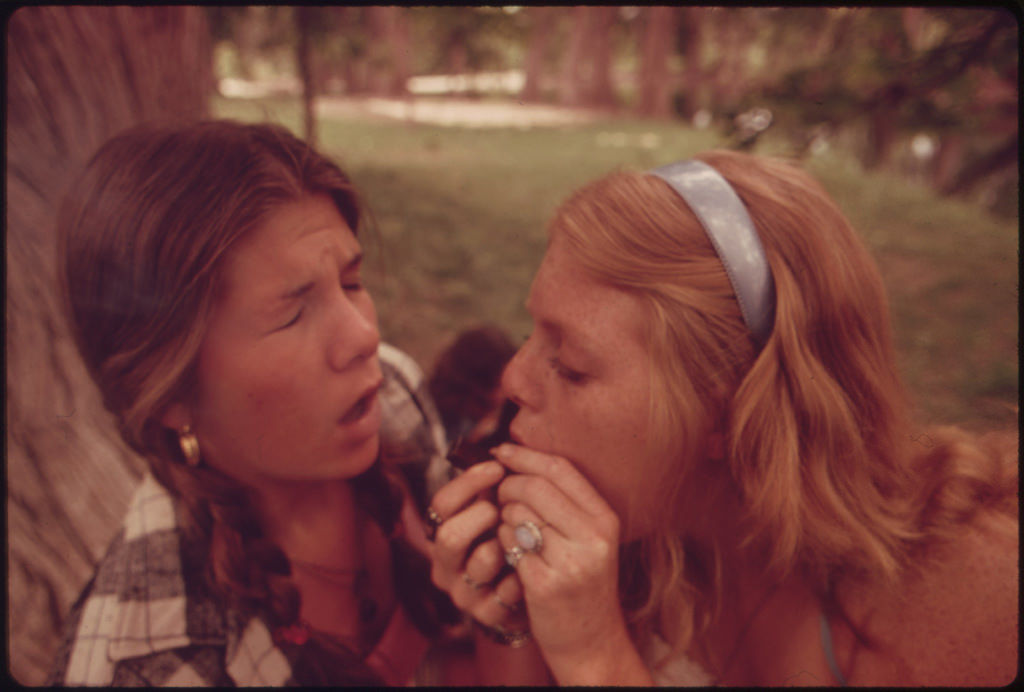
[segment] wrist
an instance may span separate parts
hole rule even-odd
[[[588,651],[581,651],[572,656],[556,656],[546,657],[550,668],[559,685],[598,686],[650,686],[654,684],[651,674],[628,634],[623,631],[617,636],[603,637],[596,642],[598,646],[588,647]]]

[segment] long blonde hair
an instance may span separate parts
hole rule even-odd
[[[617,172],[589,184],[572,195],[556,213],[549,234],[565,238],[572,253],[599,280],[638,296],[648,309],[648,335],[652,366],[651,420],[660,468],[645,469],[663,524],[640,545],[646,591],[630,612],[637,627],[660,623],[680,649],[715,620],[720,572],[728,547],[714,546],[710,554],[697,554],[679,517],[696,490],[687,481],[701,468],[705,503],[727,488],[741,499],[746,545],[762,546],[765,573],[780,578],[799,568],[826,595],[838,574],[896,583],[920,545],[951,530],[985,504],[1004,504],[1016,489],[1016,471],[1005,452],[988,451],[952,429],[934,434],[937,444],[924,456],[912,450],[905,393],[898,376],[883,282],[868,251],[825,190],[807,174],[786,162],[721,150],[696,157],[717,169],[732,185],[747,208],[761,238],[775,281],[777,306],[773,333],[760,350],[746,327],[722,263],[691,209],[664,181],[644,173]],[[712,432],[725,435],[725,460],[712,465],[702,458]]]

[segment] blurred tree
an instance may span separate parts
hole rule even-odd
[[[302,88],[304,137],[311,145],[316,146],[316,123],[314,102],[317,90],[317,85],[314,73],[311,40],[312,25],[315,20],[313,13],[315,9],[307,6],[297,6],[295,10],[296,29],[298,38],[296,47],[297,61]]]
[[[559,95],[561,104],[572,106],[609,107],[616,105],[617,101],[611,78],[612,56],[612,32],[619,9],[613,6],[576,6],[571,9],[571,18],[568,50],[564,57]]]
[[[272,5],[251,5],[225,6],[206,6],[205,11],[213,40],[222,46],[230,48],[232,60],[230,65],[221,65],[222,70],[228,67],[220,77],[230,76],[248,80],[261,80],[276,76],[286,76],[293,72],[294,66],[296,35],[292,7]]]
[[[643,8],[643,29],[638,78],[639,90],[636,109],[638,115],[649,117],[667,117],[672,113],[671,104],[673,88],[669,59],[673,53],[679,8],[664,6],[652,6]]]
[[[899,144],[918,134],[927,133],[938,141],[937,153],[930,160],[932,182],[939,190],[948,193],[965,193],[990,178],[1013,174],[1018,158],[1018,36],[1015,18],[1006,11],[980,8],[863,8],[822,10],[828,17],[816,50],[811,50],[802,60],[795,60],[759,94],[804,130],[822,123],[847,130],[862,129],[864,136],[860,158],[868,169],[889,165]],[[781,10],[791,34],[813,32],[813,23],[795,22],[790,10]]]
[[[711,65],[705,72],[710,92],[709,99],[712,110],[733,116],[742,110],[754,86],[751,79],[753,71],[750,62],[751,50],[755,43],[758,27],[765,17],[763,8],[717,7],[708,9],[701,27],[710,37],[709,45],[713,48]]]
[[[364,9],[369,37],[369,72],[366,78],[370,93],[389,96],[404,96],[407,92],[407,80],[410,75],[410,60],[411,44],[405,9],[397,6],[369,6]]]
[[[677,36],[679,51],[682,56],[684,72],[681,87],[673,100],[675,112],[688,119],[693,117],[698,109],[707,105],[703,87],[705,80],[705,72],[702,64],[703,32],[703,20],[708,8],[693,6],[683,8]]]
[[[370,38],[365,28],[367,7],[340,6],[335,9],[337,16],[337,30],[334,43],[336,51],[325,59],[330,66],[338,66],[344,85],[344,91],[349,94],[356,95],[369,91],[368,81],[370,48]]]
[[[619,8],[615,6],[597,6],[592,8],[590,50],[588,61],[590,65],[590,72],[584,95],[584,103],[589,106],[603,108],[615,107],[618,102],[612,79],[613,41],[613,31],[615,27]]]
[[[122,442],[76,352],[62,316],[55,283],[53,222],[64,189],[99,145],[115,133],[138,122],[205,116],[212,84],[210,39],[204,13],[196,7],[29,6],[18,9],[10,18],[7,37],[6,192],[7,247],[6,394],[7,432],[8,624],[10,673],[22,684],[39,685],[52,661],[62,620],[119,525],[143,464]]]
[[[441,73],[448,74],[507,69],[510,65],[519,63],[518,56],[522,54],[528,29],[530,8],[525,9],[484,6],[432,6],[428,7],[411,7],[405,10],[413,37],[414,57],[416,61],[414,72],[421,74]]]
[[[550,43],[558,10],[549,6],[532,6],[526,9],[529,25],[529,33],[527,49],[524,67],[524,86],[520,96],[523,101],[534,102],[543,100],[542,83],[546,66]]]
[[[576,6],[571,8],[569,36],[569,43],[563,58],[559,91],[559,100],[563,105],[572,106],[580,105],[581,100],[581,90],[584,73],[583,57],[587,48],[586,44],[589,39],[591,16],[591,8],[587,6]]]

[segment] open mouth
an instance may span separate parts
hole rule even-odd
[[[364,417],[369,411],[379,390],[380,385],[376,385],[369,390],[364,396],[360,398],[350,410],[345,415],[340,422],[346,424],[357,421]]]

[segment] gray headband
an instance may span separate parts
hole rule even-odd
[[[700,221],[724,266],[738,301],[744,321],[758,342],[763,345],[772,331],[775,305],[774,283],[764,250],[748,212],[737,194],[720,173],[706,163],[696,160],[688,160],[670,164],[654,169],[650,173],[663,179],[682,197]]]

